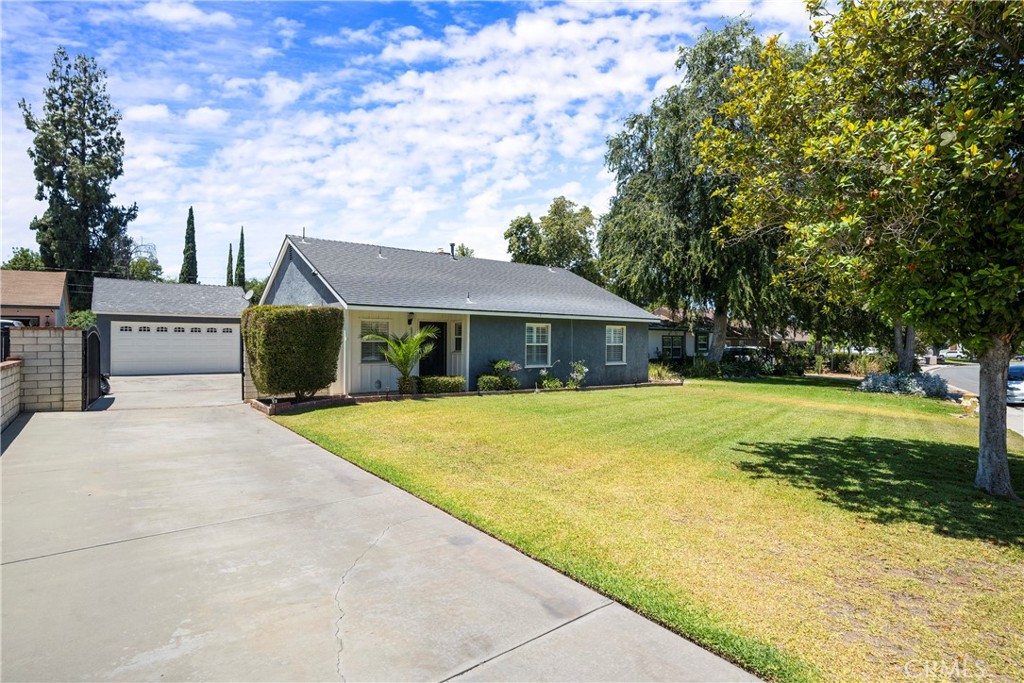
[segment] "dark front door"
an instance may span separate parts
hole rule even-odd
[[[429,326],[436,329],[437,335],[433,341],[434,345],[433,351],[421,359],[419,366],[419,376],[446,376],[446,338],[447,324],[442,322],[420,322],[420,329]]]

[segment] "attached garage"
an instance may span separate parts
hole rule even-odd
[[[240,314],[248,304],[240,287],[144,282],[95,278],[93,304],[103,345],[101,365],[103,372],[113,375],[232,373],[241,372]]]

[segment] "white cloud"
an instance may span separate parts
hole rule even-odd
[[[311,44],[322,47],[340,48],[352,45],[372,45],[380,43],[381,39],[377,34],[380,24],[374,23],[364,29],[341,28],[336,34],[324,36],[318,36],[311,39]]]
[[[301,22],[283,17],[277,17],[272,23],[272,27],[277,30],[277,35],[282,39],[284,48],[287,49],[291,47],[295,38],[298,34],[298,30],[305,25]]]
[[[216,109],[208,107],[202,107],[189,110],[186,114],[184,120],[187,125],[197,128],[206,129],[211,129],[218,128],[224,125],[230,117],[230,112],[220,109]]]
[[[127,122],[150,122],[167,120],[170,116],[170,112],[168,108],[165,104],[156,104],[152,105],[142,105],[125,108],[123,115],[123,119]]]
[[[172,0],[160,0],[155,2],[149,2],[136,12],[139,15],[167,24],[176,30],[185,31],[195,28],[231,28],[235,26],[235,20],[224,11],[206,12],[191,3]]]
[[[259,81],[263,91],[262,103],[273,111],[277,111],[288,105],[293,103],[313,87],[317,80],[316,76],[308,75],[300,81],[286,78],[275,72],[270,72]]]

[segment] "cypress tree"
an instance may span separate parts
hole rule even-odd
[[[246,282],[245,277],[245,264],[244,241],[244,226],[242,226],[240,231],[239,248],[236,259],[234,278],[234,281],[236,285],[244,287]]]
[[[232,246],[229,242],[229,251],[227,263],[226,280],[226,286],[233,286],[233,265]]]
[[[183,252],[183,261],[179,277],[179,282],[197,284],[197,267],[196,250],[194,216],[193,209],[190,205],[188,215],[185,239],[185,244]]]

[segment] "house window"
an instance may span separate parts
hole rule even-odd
[[[696,334],[696,353],[699,355],[706,355],[709,348],[709,334],[705,332],[701,333],[700,332]]]
[[[550,367],[550,324],[526,323],[526,351],[525,355],[526,367]]]
[[[132,332],[133,330],[132,326],[124,325],[120,327],[120,332]]]
[[[201,333],[202,331],[203,330],[199,327],[192,327],[190,331],[192,333]]]
[[[176,328],[175,326],[173,332],[178,333],[183,333],[185,332],[185,328],[181,326],[177,326]]]
[[[369,340],[363,339],[366,335],[373,334],[387,337],[389,334],[389,323],[386,321],[379,321],[365,320],[361,322],[361,362],[366,363],[379,363],[386,362],[383,353],[387,346],[385,342],[377,340]]]
[[[666,335],[662,337],[662,357],[666,359],[682,359],[684,356],[684,336]]]
[[[207,334],[208,333],[213,334],[217,333],[217,328],[213,327],[210,327],[206,329]]]
[[[227,334],[233,333],[233,332],[232,328],[222,328],[222,333]]]
[[[164,333],[168,332],[168,328],[165,326],[158,326],[156,329],[157,332],[164,332]]]
[[[463,348],[463,324],[457,321],[454,325],[454,353],[462,352]]]
[[[625,364],[625,326],[606,326],[606,364]]]

